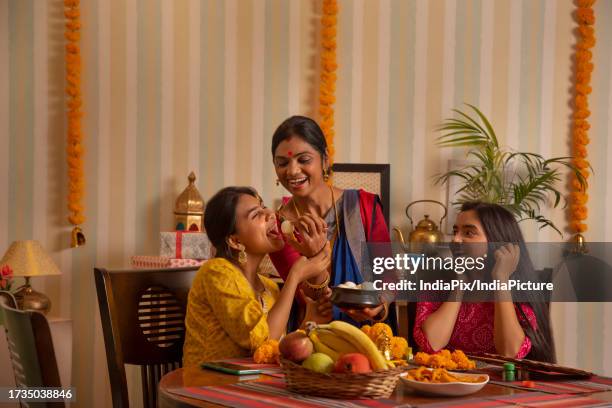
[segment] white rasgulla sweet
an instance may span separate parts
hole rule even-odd
[[[284,234],[288,235],[294,232],[294,225],[288,220],[284,220],[281,224],[281,229]]]
[[[375,290],[374,283],[372,282],[363,282],[361,285],[361,289],[364,290]]]

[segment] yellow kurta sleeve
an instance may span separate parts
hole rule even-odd
[[[268,338],[269,332],[267,321],[267,316],[264,312],[261,304],[248,282],[237,268],[226,260],[220,260],[210,265],[209,269],[203,278],[204,291],[214,315],[221,325],[223,329],[235,343],[246,349],[254,350]]]

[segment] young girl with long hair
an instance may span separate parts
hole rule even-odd
[[[446,347],[476,353],[481,352],[496,353],[511,357],[526,358],[555,363],[555,350],[552,335],[548,305],[542,301],[514,302],[511,293],[498,291],[494,302],[467,303],[461,302],[462,293],[455,294],[455,300],[441,303],[421,302],[417,303],[417,315],[414,330],[414,338],[422,351],[434,352]],[[453,243],[474,247],[480,245],[485,252],[492,243],[499,243],[499,247],[487,255],[491,265],[491,278],[506,283],[511,276],[515,279],[527,280],[535,278],[535,271],[527,250],[520,228],[512,213],[498,205],[479,202],[472,202],[463,205],[453,228]]]

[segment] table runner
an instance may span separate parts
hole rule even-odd
[[[393,400],[387,399],[371,400],[367,399],[357,400],[342,400],[327,398],[323,398],[292,393],[285,388],[285,382],[279,378],[269,380],[248,382],[221,386],[191,387],[168,389],[168,391],[183,396],[238,408],[259,407],[264,408],[268,407],[273,408],[279,407],[306,408],[327,407],[331,408],[360,407],[381,408],[398,406]],[[405,408],[411,405],[404,405]]]
[[[509,407],[516,408],[517,406],[528,408],[544,407],[549,408],[565,408],[578,407],[582,408],[599,407],[610,407],[610,402],[599,400],[592,396],[584,396],[565,394],[549,394],[541,392],[531,392],[504,396],[500,396],[481,398],[477,398],[462,400],[455,400],[449,399],[448,401],[417,405],[418,407],[431,408],[441,408],[445,407],[454,408],[504,408]]]
[[[458,408],[477,408],[536,407],[559,408],[581,407],[581,408],[610,406],[610,402],[597,399],[596,395],[555,394],[540,392],[532,392],[503,396],[494,396],[457,400],[450,398],[442,402],[397,405],[396,401],[389,399],[381,399],[341,400],[302,395],[293,393],[286,389],[284,381],[279,379],[273,379],[262,381],[250,382],[220,386],[192,387],[167,390],[173,393],[192,398],[238,408],[257,407],[279,407],[308,408],[323,407],[334,408],[359,407],[382,408],[396,406],[407,408],[412,407],[439,408],[445,407]]]
[[[572,379],[557,379],[553,381],[533,380],[528,381],[530,384],[526,386],[524,381],[519,381],[507,382],[501,380],[501,368],[491,366],[477,371],[488,374],[490,378],[490,383],[507,387],[531,391],[538,391],[553,394],[582,394],[612,390],[612,378],[595,375],[589,378],[576,380]]]

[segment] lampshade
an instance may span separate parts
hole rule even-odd
[[[14,241],[11,245],[0,262],[0,266],[9,265],[13,271],[13,275],[26,277],[54,275],[60,275],[60,271],[55,263],[42,247],[38,241],[32,240],[26,240],[22,241]]]

